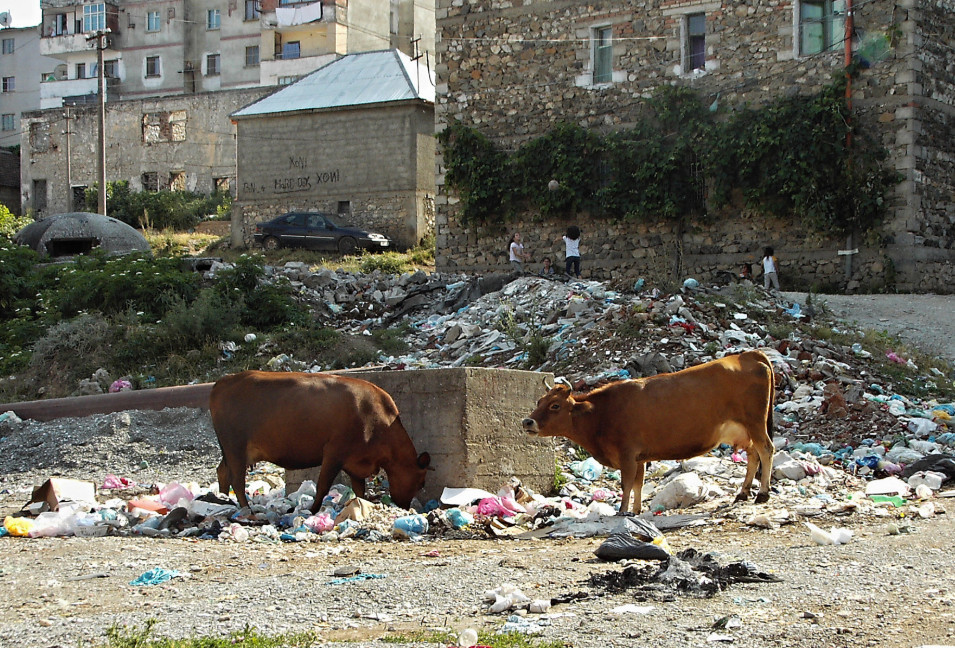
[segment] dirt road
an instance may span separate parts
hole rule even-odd
[[[887,332],[898,337],[907,344],[913,345],[926,352],[939,355],[955,363],[955,295],[878,294],[874,295],[813,295],[814,300],[835,317],[849,323],[855,323],[863,328]],[[787,299],[797,301],[805,307],[806,293],[784,293]]]

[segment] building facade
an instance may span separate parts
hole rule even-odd
[[[292,210],[315,210],[333,214],[339,222],[387,234],[401,248],[412,247],[434,229],[434,77],[427,68],[396,49],[346,55],[280,91],[235,112],[237,180],[232,223],[233,245],[250,246],[254,224]]]
[[[638,115],[638,103],[663,84],[691,87],[722,111],[745,105],[758,106],[779,97],[816,92],[844,70],[847,0],[755,0],[745,3],[705,0],[660,0],[576,2],[532,0],[521,3],[439,1],[437,11],[437,130],[456,120],[478,129],[508,151],[566,121],[602,132],[629,127]],[[855,0],[849,53],[866,67],[852,86],[851,98],[858,121],[881,140],[903,180],[895,189],[883,228],[876,237],[833,240],[815,235],[793,222],[769,220],[746,212],[730,223],[695,223],[681,230],[666,224],[584,219],[584,256],[593,276],[629,278],[651,274],[655,266],[704,279],[711,273],[756,260],[763,245],[775,245],[783,260],[781,276],[798,286],[839,285],[848,289],[889,289],[951,292],[955,279],[955,4],[951,0]],[[507,233],[498,228],[462,226],[456,196],[445,189],[439,156],[436,226],[439,270],[481,271],[502,266]],[[508,225],[523,232],[530,248],[552,255],[560,254],[560,232],[568,223],[543,221],[528,213],[526,220]]]
[[[186,190],[207,194],[217,189],[234,191],[235,173],[235,130],[229,118],[230,113],[268,93],[268,88],[253,88],[164,97],[111,101],[106,104],[106,177],[109,182],[126,180],[134,190]],[[24,210],[31,210],[36,219],[53,214],[85,209],[85,190],[97,183],[98,108],[93,104],[24,113],[22,121],[24,129],[22,151],[29,153],[21,170],[20,200]]]
[[[20,145],[20,116],[22,112],[36,110],[40,104],[41,80],[51,75],[59,61],[40,54],[40,31],[38,27],[26,28],[8,28],[0,29],[0,42],[2,46],[0,53],[0,79],[2,83],[0,90],[0,148]]]
[[[311,2],[289,2],[285,0],[115,0],[100,2],[85,0],[42,0],[41,53],[59,60],[52,74],[43,79],[40,109],[94,102],[98,91],[98,47],[102,47],[108,100],[171,96],[220,90],[287,84],[345,53],[396,47],[412,56],[415,50],[433,52],[434,35],[434,5],[407,0],[315,0]],[[107,29],[102,43],[94,35]]]

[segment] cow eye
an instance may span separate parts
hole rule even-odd
[[[550,409],[553,410],[559,410],[560,408],[560,404],[558,403],[553,403],[550,405]]]

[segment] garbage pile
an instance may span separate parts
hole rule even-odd
[[[401,322],[409,324],[411,352],[377,361],[396,370],[471,365],[552,371],[565,376],[580,390],[610,381],[674,371],[735,352],[759,348],[772,359],[777,381],[773,494],[769,507],[728,506],[744,473],[745,455],[723,447],[706,456],[680,462],[656,462],[648,469],[645,491],[653,521],[661,529],[733,518],[752,527],[772,528],[823,516],[872,516],[893,519],[898,533],[909,531],[913,522],[945,511],[940,493],[955,477],[955,404],[908,398],[895,392],[893,381],[873,371],[872,353],[858,344],[844,346],[827,339],[813,339],[787,323],[817,315],[809,305],[786,304],[750,285],[743,287],[746,299],[690,285],[678,294],[664,294],[640,281],[625,290],[613,290],[601,282],[416,273],[395,277],[376,272],[369,275],[310,269],[301,263],[270,269],[272,279],[288,280],[329,324],[354,334]],[[509,481],[496,493],[464,489],[406,511],[388,504],[356,499],[346,488],[332,491],[313,516],[314,483],[288,494],[278,473],[250,483],[252,510],[243,510],[213,486],[177,483],[140,485],[116,476],[97,487],[85,484],[78,495],[59,484],[44,485],[24,511],[31,516],[7,517],[0,532],[21,536],[110,534],[197,538],[227,542],[417,541],[428,538],[542,535],[612,535],[620,496],[619,475],[566,445],[559,494],[548,499]],[[896,361],[906,374],[926,384],[952,377],[922,369],[896,353]],[[273,369],[322,370],[280,353]],[[836,541],[846,534],[817,527],[816,537]],[[651,537],[640,551],[671,554]]]

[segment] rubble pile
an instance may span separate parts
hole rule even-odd
[[[817,315],[809,304],[788,303],[747,283],[716,290],[690,284],[677,294],[665,294],[641,281],[624,291],[596,281],[558,281],[536,277],[440,275],[417,272],[395,277],[377,272],[366,275],[308,268],[304,263],[269,269],[270,280],[287,280],[327,324],[354,334],[405,323],[410,350],[400,356],[378,358],[377,364],[399,369],[475,366],[532,369],[563,375],[580,391],[610,381],[680,370],[730,353],[759,348],[771,358],[776,377],[773,495],[769,506],[730,505],[744,473],[745,455],[727,447],[688,461],[654,463],[647,472],[646,492],[651,518],[661,529],[733,519],[754,528],[771,528],[822,516],[886,517],[897,521],[897,532],[905,532],[916,521],[946,511],[939,494],[955,477],[955,405],[931,400],[917,400],[895,393],[895,383],[875,370],[871,350],[810,337],[793,322]],[[415,541],[436,537],[609,534],[620,496],[619,474],[565,446],[561,491],[552,498],[530,492],[512,480],[495,493],[475,492],[413,504],[411,511],[355,498],[346,489],[331,492],[314,516],[309,510],[316,492],[310,482],[287,494],[279,472],[250,482],[252,509],[240,510],[211,485],[169,483],[144,486],[120,476],[104,482],[92,501],[35,497],[26,510],[34,517],[8,517],[0,533],[25,536],[118,534],[199,538],[231,542]],[[925,384],[952,378],[939,371],[925,371],[899,355],[893,359],[908,376]],[[274,367],[318,372],[323,368],[279,353],[269,364]],[[816,528],[818,537],[852,537]],[[0,427],[18,425],[8,412]],[[687,394],[687,416],[693,416],[692,394]],[[387,491],[383,483],[370,492]]]

